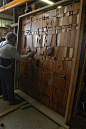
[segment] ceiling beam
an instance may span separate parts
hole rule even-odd
[[[7,4],[3,7],[0,8],[0,12],[2,12],[6,10],[8,10],[21,5],[27,2],[33,1],[31,0],[15,0]]]
[[[13,19],[6,18],[0,17],[0,20],[4,20],[13,21]]]
[[[13,12],[5,11],[1,13],[4,14],[13,16]]]

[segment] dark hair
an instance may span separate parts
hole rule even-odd
[[[14,38],[12,37],[17,37],[17,35],[13,32],[8,32],[6,36],[6,40],[7,38],[8,40]]]

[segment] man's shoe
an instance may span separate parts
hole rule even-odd
[[[21,102],[21,99],[14,99],[13,101],[9,102],[9,105],[13,105],[18,104]]]
[[[7,95],[3,97],[3,100],[8,101],[8,96]]]

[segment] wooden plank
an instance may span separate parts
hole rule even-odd
[[[13,12],[5,11],[1,13],[4,14],[13,16]]]
[[[15,93],[19,95],[19,96],[23,98],[28,102],[34,107],[44,114],[48,117],[54,121],[58,124],[65,128],[65,129],[69,129],[69,125],[68,127],[64,122],[64,117],[61,116],[50,109],[45,106],[34,99],[27,95],[21,91],[19,90],[15,90]]]
[[[21,103],[5,111],[1,113],[0,114],[0,118],[1,118],[16,110],[19,108],[21,108],[19,107],[27,103],[26,101],[25,101]]]
[[[72,92],[72,88],[75,87],[76,87],[77,76],[78,72],[79,63],[80,55],[81,48],[82,40],[81,41],[83,34],[84,20],[85,15],[83,14],[83,10],[82,10],[84,5],[83,4],[84,0],[81,0],[80,5],[80,13],[79,17],[80,15],[79,19],[79,23],[78,27],[79,29],[78,30],[76,44],[75,48],[75,52],[73,66],[71,80],[70,84],[70,88],[69,92],[67,105],[65,117],[65,123],[68,123],[71,117],[72,108],[74,96],[75,90]]]
[[[5,20],[12,21],[14,20],[9,18],[0,17],[1,20]]]
[[[0,8],[0,12],[3,12],[4,10],[8,10],[18,6],[24,4],[24,3],[32,1],[33,0],[15,0],[7,4],[3,7]]]
[[[28,103],[29,104],[26,104],[20,107],[21,110],[31,107],[32,107],[32,105]]]
[[[58,129],[66,129],[62,127],[61,127]]]

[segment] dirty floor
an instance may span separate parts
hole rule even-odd
[[[31,106],[29,107],[28,107],[24,109],[22,109],[20,108],[5,116],[1,118],[0,119],[0,123],[3,123],[4,125],[5,126],[1,129],[59,129],[60,127],[59,125],[55,123],[40,112],[33,107]],[[0,113],[1,113],[13,107],[13,105],[11,106],[12,105],[8,105],[8,101],[3,101],[3,99],[0,99]]]

